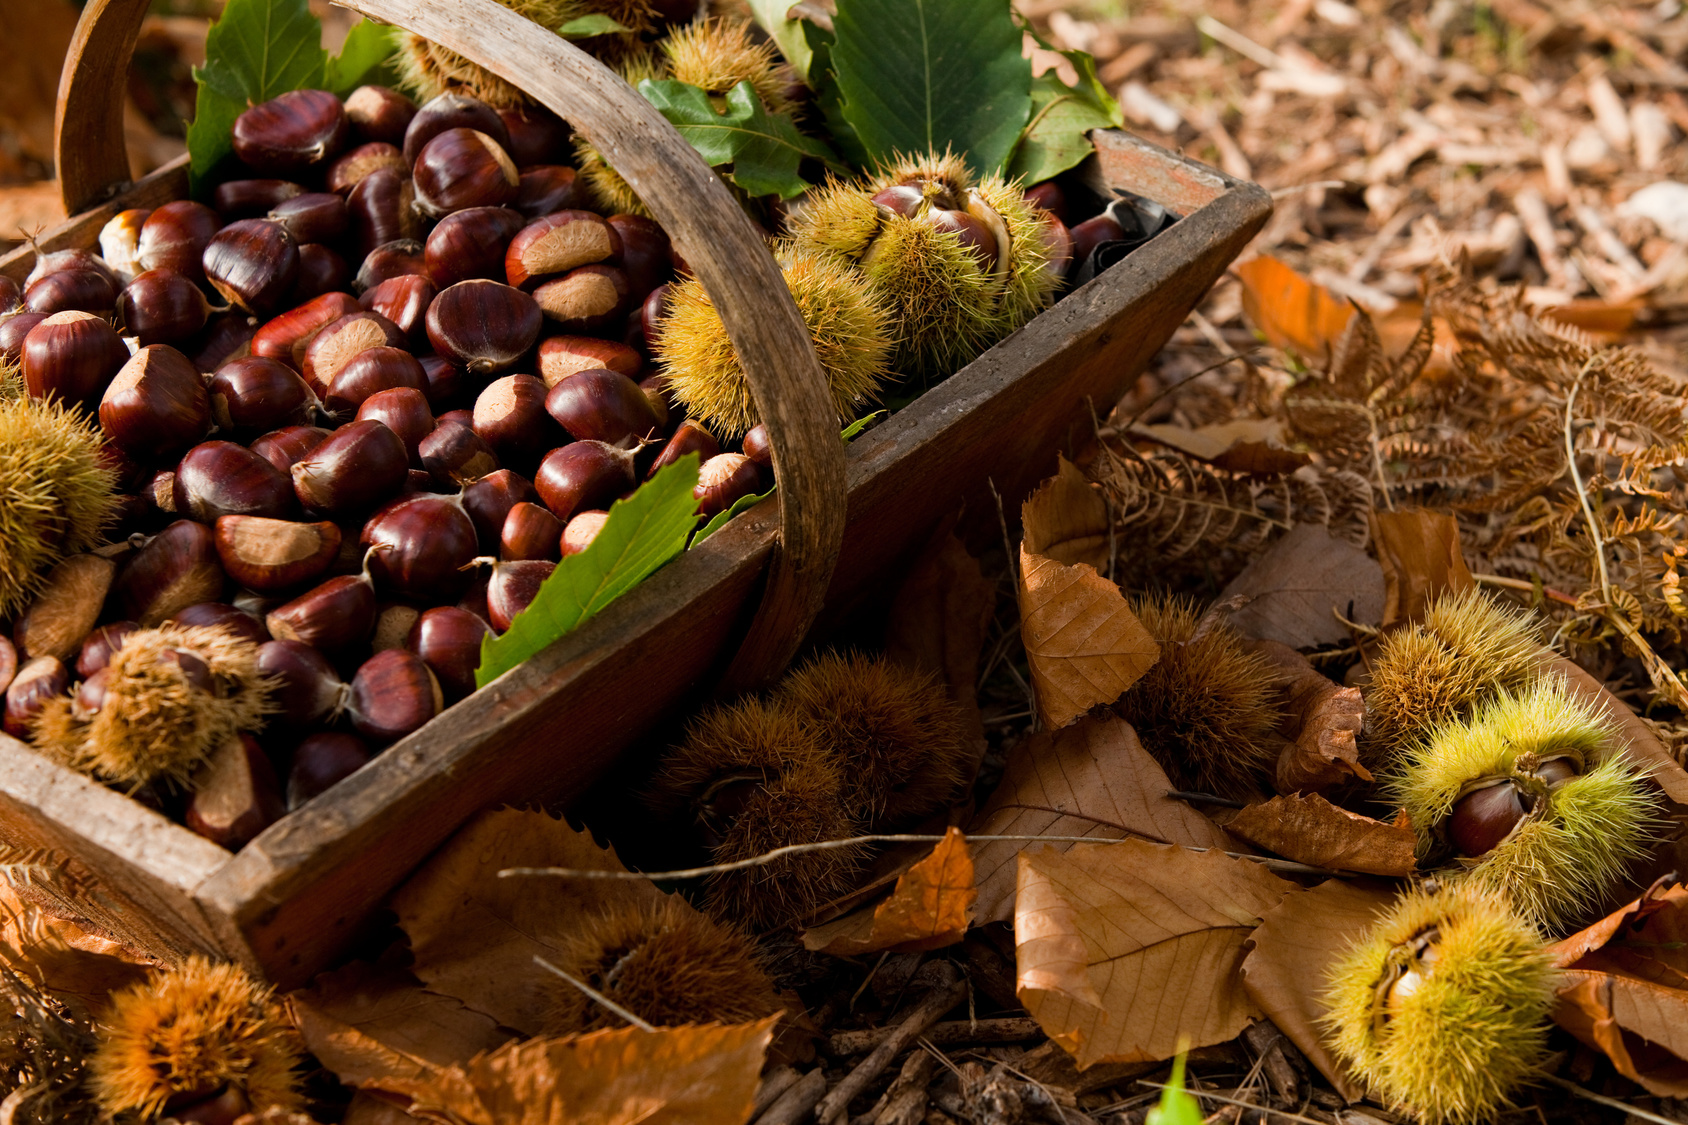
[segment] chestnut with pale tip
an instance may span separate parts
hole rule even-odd
[[[200,443],[186,453],[176,467],[173,489],[175,511],[209,525],[222,515],[243,514],[285,519],[297,514],[298,504],[288,477],[262,456],[234,442],[214,440]]]
[[[28,331],[21,348],[21,365],[26,388],[32,397],[59,401],[71,405],[93,406],[99,401],[109,383],[130,358],[129,350],[107,320],[88,312],[71,311],[45,316]]]
[[[394,146],[402,145],[407,130],[417,113],[417,108],[412,100],[389,87],[374,85],[365,85],[357,88],[345,99],[344,108],[353,137],[365,142],[381,142]]]
[[[721,452],[718,440],[702,424],[690,419],[683,421],[655,459],[646,475],[648,479],[655,476],[658,471],[689,453],[695,453],[699,456],[700,464],[709,461]]]
[[[548,388],[553,388],[570,376],[589,369],[606,369],[637,380],[643,367],[643,360],[635,349],[625,344],[590,336],[556,335],[541,340],[538,351],[538,366],[540,375]]]
[[[426,339],[425,314],[438,293],[438,287],[430,277],[420,274],[405,274],[387,279],[365,291],[359,301],[362,307],[389,319],[412,344]]]
[[[432,672],[420,658],[405,649],[397,648],[377,653],[359,667],[352,681],[347,713],[356,731],[379,746],[394,742],[422,727],[443,709],[444,702],[440,687]]]
[[[62,559],[47,573],[44,586],[13,624],[12,638],[19,656],[24,659],[48,655],[67,661],[79,651],[82,641],[94,627],[116,574],[116,564],[98,554],[82,553]]]
[[[331,380],[324,403],[330,412],[341,417],[355,413],[369,397],[381,392],[399,388],[415,390],[420,396],[428,383],[420,364],[410,352],[397,347],[378,346],[361,350],[342,365]]]
[[[217,213],[203,204],[189,200],[180,200],[163,204],[151,212],[143,224],[138,238],[135,262],[144,270],[168,268],[197,283],[205,279],[202,262],[204,251],[223,224]]]
[[[204,379],[193,364],[175,348],[156,343],[142,348],[119,369],[101,398],[97,415],[103,432],[126,453],[144,462],[179,454],[199,442],[209,430],[212,419],[211,403]]]
[[[447,700],[454,701],[472,693],[476,686],[476,670],[480,665],[482,641],[493,632],[483,617],[456,606],[441,606],[424,610],[413,624],[404,646],[424,661],[434,673]]]
[[[408,177],[409,165],[405,162],[401,151],[392,143],[375,141],[361,144],[348,151],[335,160],[327,174],[326,185],[330,191],[345,197],[368,175],[378,169],[387,168]]]
[[[152,628],[188,606],[221,598],[226,580],[215,547],[212,529],[193,520],[179,519],[146,542],[122,570],[113,589],[119,614],[145,628]]]
[[[215,546],[224,572],[242,587],[261,593],[275,593],[306,585],[323,577],[339,556],[343,537],[340,527],[326,520],[312,523],[236,514],[219,517],[214,526]]]
[[[545,504],[559,519],[567,521],[579,510],[605,507],[636,485],[635,453],[599,441],[588,440],[575,442],[554,450],[545,457],[533,482]]]
[[[556,564],[546,559],[495,563],[487,588],[487,602],[490,624],[495,631],[502,633],[508,629],[515,618],[532,603],[543,583],[555,569]]]
[[[249,448],[283,472],[290,472],[293,465],[302,460],[329,437],[331,432],[324,428],[315,426],[295,425],[269,432],[252,441]]]
[[[513,286],[522,287],[551,276],[566,273],[580,266],[601,262],[621,254],[621,240],[613,228],[601,216],[587,210],[563,210],[545,216],[523,227],[510,238],[503,262],[506,280]]]
[[[220,745],[192,780],[194,792],[184,816],[185,827],[227,850],[237,851],[285,814],[285,804],[273,766],[254,736],[241,732]]]
[[[402,440],[382,422],[369,419],[347,423],[290,468],[295,494],[307,510],[346,517],[368,511],[400,492],[408,478],[409,455]]]
[[[333,577],[272,611],[265,618],[266,627],[274,639],[297,641],[331,654],[343,652],[368,642],[377,617],[377,599],[367,569],[359,574]]]
[[[126,284],[143,271],[137,261],[139,237],[142,226],[151,212],[144,208],[132,208],[120,212],[105,223],[99,234],[100,257],[112,271],[121,283]],[[0,312],[16,301],[16,294],[11,294],[10,301],[5,290],[6,283],[0,283]]]
[[[728,509],[739,499],[756,494],[760,487],[760,475],[754,462],[742,454],[722,453],[704,462],[700,469],[699,481],[693,493],[698,503],[698,512],[701,517],[708,518]]]
[[[467,207],[443,217],[425,239],[424,258],[427,275],[439,286],[447,287],[461,281],[475,279],[503,280],[506,249],[525,220],[519,212],[503,206]]]
[[[530,502],[521,502],[512,507],[505,520],[501,534],[500,560],[505,561],[538,560],[556,560],[559,556],[559,543],[564,531],[564,524],[546,508]]]
[[[567,435],[546,411],[547,392],[542,382],[532,375],[516,374],[494,380],[477,396],[473,412],[473,430],[492,450],[502,464],[524,471],[531,469],[546,452],[566,443]]]
[[[603,330],[626,312],[632,295],[626,273],[619,267],[603,263],[579,267],[562,276],[543,282],[533,291],[533,298],[547,319],[555,322],[569,332],[579,333]]]
[[[408,603],[396,602],[383,606],[378,614],[371,646],[373,653],[403,648],[412,627],[420,616],[420,609]]]
[[[3,720],[0,720],[0,729],[15,738],[28,739],[35,718],[50,699],[64,694],[70,687],[69,671],[57,657],[42,656],[22,663],[6,689]]]
[[[565,558],[583,551],[593,542],[608,520],[610,513],[600,510],[589,510],[577,513],[568,523],[562,532],[559,543],[560,556]]]
[[[306,348],[322,329],[346,316],[361,311],[357,299],[346,293],[334,292],[320,295],[274,317],[258,328],[251,341],[251,355],[276,360],[289,365],[295,370],[302,370]]]
[[[342,101],[329,91],[304,89],[290,91],[245,110],[236,118],[230,133],[236,157],[259,174],[294,178],[335,157],[344,147],[350,135],[350,125]]]
[[[304,348],[301,374],[314,392],[325,399],[337,375],[358,354],[370,348],[402,349],[405,342],[404,334],[385,316],[359,308],[321,327]]]

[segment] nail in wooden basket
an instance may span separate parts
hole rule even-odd
[[[567,805],[644,732],[710,687],[755,685],[779,673],[822,608],[838,608],[893,573],[962,500],[994,507],[987,481],[1011,513],[1062,449],[1123,393],[1272,211],[1267,193],[1117,131],[1097,131],[1085,174],[1095,187],[1129,190],[1183,216],[1182,220],[844,449],[813,348],[764,240],[717,177],[648,102],[592,57],[490,0],[351,0],[365,15],[413,30],[515,81],[591,141],[643,197],[720,308],[774,442],[778,492],[523,665],[458,704],[233,854],[0,734],[0,841],[14,881],[41,903],[169,960],[200,950],[239,960],[286,987],[301,983],[333,957],[401,879],[473,813],[503,803]],[[187,196],[186,157],[129,186],[122,130],[123,79],[147,8],[146,0],[89,0],[60,83],[57,157],[69,221],[36,240],[41,250],[96,246],[99,228],[115,213]],[[21,280],[35,259],[27,247],[0,260],[0,271]]]

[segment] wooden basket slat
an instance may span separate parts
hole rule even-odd
[[[189,157],[182,155],[150,173],[119,196],[89,210],[77,214],[37,239],[37,244],[42,251],[94,247],[98,245],[98,233],[110,219],[123,210],[134,208],[150,209],[171,201],[188,197]],[[21,283],[35,265],[35,251],[26,244],[0,256],[0,273]]]

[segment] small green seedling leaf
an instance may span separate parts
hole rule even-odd
[[[1031,116],[1031,66],[1022,53],[1022,33],[1012,16],[1010,0],[838,0],[830,62],[842,100],[842,111],[872,162],[891,163],[897,156],[954,150],[978,174],[1001,170]]]
[[[726,509],[718,513],[693,535],[690,546],[695,547],[718,530],[736,515],[755,506],[764,500],[774,495],[777,490],[775,486],[760,494],[748,495],[741,497]]]
[[[810,76],[813,57],[804,27],[806,21],[787,17],[793,6],[792,0],[748,0],[754,20],[774,41],[783,57],[793,68],[800,80],[811,86]]]
[[[1029,185],[1042,182],[1078,164],[1095,150],[1087,135],[1090,130],[1123,127],[1123,115],[1115,99],[1109,94],[1098,77],[1094,57],[1083,51],[1062,51],[1080,77],[1077,87],[1066,86],[1052,69],[1034,80],[1032,88],[1032,115],[1009,160],[1008,175]]]
[[[592,13],[567,21],[556,29],[557,34],[569,39],[580,39],[591,38],[603,35],[628,33],[633,30],[605,14],[599,13]]]
[[[326,62],[324,87],[343,99],[366,82],[391,59],[397,48],[397,29],[365,19],[352,27],[338,56],[329,57]]]
[[[575,629],[683,551],[696,523],[696,502],[693,493],[699,478],[699,457],[694,452],[665,467],[628,497],[613,504],[603,527],[585,550],[562,560],[540,588],[533,602],[514,619],[502,637],[484,637],[475,681],[479,689]]]
[[[777,195],[784,200],[800,194],[810,186],[798,173],[804,157],[818,159],[833,167],[841,167],[832,151],[823,142],[801,135],[788,114],[769,114],[747,80],[726,93],[724,112],[717,110],[707,90],[674,80],[643,80],[638,88],[712,167],[730,166],[730,179],[751,196]]]
[[[1184,1089],[1184,1076],[1187,1051],[1181,1051],[1175,1058],[1169,1081],[1163,1089],[1160,1101],[1148,1111],[1144,1125],[1202,1125],[1203,1117],[1198,1102]]]
[[[886,416],[888,412],[884,410],[879,410],[870,413],[852,422],[841,431],[841,438],[847,444],[857,436]]]

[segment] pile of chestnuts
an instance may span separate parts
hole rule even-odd
[[[771,484],[769,444],[760,430],[729,451],[701,424],[676,416],[658,378],[648,376],[645,337],[678,264],[663,229],[647,218],[587,211],[566,158],[569,129],[542,109],[495,109],[470,97],[447,93],[420,107],[388,88],[365,86],[346,98],[303,89],[246,110],[232,128],[240,171],[199,201],[121,212],[100,231],[100,249],[44,252],[21,290],[0,278],[0,351],[34,397],[81,408],[98,426],[122,495],[113,548],[64,560],[0,642],[5,732],[28,740],[45,700],[68,694],[84,712],[102,700],[87,688],[133,631],[218,624],[257,644],[273,708],[238,774],[239,833],[211,837],[232,848],[472,691],[483,636],[506,629],[562,557],[584,550],[604,523],[609,505],[684,453],[700,454],[699,513],[704,518]],[[196,828],[195,794],[137,792]]]

